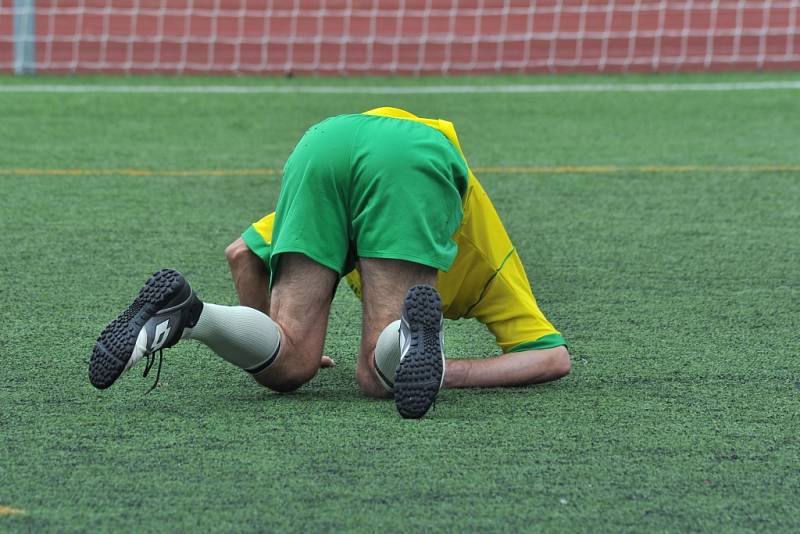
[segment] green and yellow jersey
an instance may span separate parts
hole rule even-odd
[[[444,314],[448,319],[475,318],[487,326],[494,336],[498,345],[504,353],[535,349],[544,349],[564,345],[566,341],[539,309],[520,258],[488,196],[471,170],[468,170],[468,186],[463,198],[463,221],[453,237],[458,249],[455,260],[447,272],[438,271],[438,289],[441,294]],[[444,120],[421,118],[398,108],[384,107],[368,111],[363,114],[414,121],[431,127],[445,135],[464,157],[453,123]],[[266,216],[249,227],[242,236],[249,248],[269,264],[274,213]],[[344,277],[357,296],[361,299],[361,279],[357,263],[355,268]]]

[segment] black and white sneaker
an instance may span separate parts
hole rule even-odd
[[[156,351],[173,346],[181,338],[184,328],[195,326],[203,306],[180,272],[170,269],[162,269],[149,278],[132,304],[103,330],[94,347],[89,369],[90,381],[97,389],[105,389],[112,385],[122,373],[130,369],[143,357],[149,357],[144,376],[147,375],[155,360]],[[162,362],[159,358],[159,375]]]
[[[416,285],[409,290],[405,299],[400,322],[400,334],[401,354],[395,377],[394,388],[395,405],[403,418],[422,418],[435,400],[443,382],[445,366],[443,346],[443,319],[440,296],[435,288],[425,285]]]

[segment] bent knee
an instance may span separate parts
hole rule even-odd
[[[258,384],[277,392],[284,393],[292,392],[298,389],[303,385],[307,383],[315,376],[318,366],[314,367],[306,366],[295,366],[287,368],[278,368],[274,369],[268,368],[261,372],[251,375]]]
[[[258,384],[279,393],[290,393],[298,389],[308,381],[304,381],[287,379],[280,379],[282,380],[270,381],[263,381],[255,380]]]

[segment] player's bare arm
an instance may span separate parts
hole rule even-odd
[[[484,359],[448,359],[443,387],[452,388],[477,387],[522,386],[554,381],[568,375],[571,369],[570,355],[565,345],[552,348],[511,353]]]
[[[268,273],[263,260],[253,253],[240,237],[225,249],[225,256],[228,263],[240,304],[260,311],[265,314],[269,315],[270,302],[269,298]]]

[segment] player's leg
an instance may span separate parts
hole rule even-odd
[[[399,323],[405,299],[411,286],[423,284],[435,287],[437,270],[420,264],[400,260],[361,258],[359,261],[362,281],[363,301],[362,334],[356,372],[357,379],[362,392],[368,396],[379,397],[392,397],[392,392],[383,385],[376,374],[377,370],[374,365],[375,351],[378,338],[384,330],[389,329],[384,336],[384,349],[379,356],[393,361],[383,364],[384,373],[391,372],[391,376],[384,377],[384,382],[393,383],[395,370],[400,358]]]
[[[361,266],[364,324],[359,363],[359,380],[365,394],[382,394],[374,382],[382,383],[372,372],[370,364],[378,340],[384,332],[387,346],[397,348],[401,337],[405,338],[399,356],[396,350],[390,355],[374,354],[385,364],[380,367],[386,374],[394,374],[392,355],[395,362],[399,358],[395,376],[385,383],[393,382],[393,393],[398,410],[404,417],[421,417],[433,403],[440,388],[444,364],[441,346],[442,304],[434,287],[438,270],[447,270],[453,263],[458,249],[451,237],[462,223],[462,192],[466,189],[467,169],[461,153],[442,134],[425,125],[395,119],[374,119],[360,128],[352,159],[356,162],[350,205],[353,206],[353,234]],[[399,326],[392,323],[400,319]]]
[[[313,261],[303,254],[286,253],[279,256],[270,304],[270,316],[245,306],[230,307],[207,304],[196,325],[186,331],[186,337],[201,341],[223,358],[250,373],[258,383],[277,391],[288,392],[296,389],[313,378],[320,365],[330,306],[338,275],[333,271]]]
[[[183,338],[194,339],[203,343],[224,359],[251,373],[258,382],[279,391],[291,391],[311,379],[319,367],[330,303],[337,278],[336,273],[299,254],[285,254],[280,261],[281,274],[276,281],[273,291],[275,296],[273,308],[277,321],[257,310],[244,306],[223,306],[201,302],[181,274],[171,269],[161,270],[148,280],[133,303],[102,332],[94,348],[90,366],[91,383],[101,389],[107,388],[124,372],[132,368],[140,359],[153,356],[159,349],[171,347]]]
[[[436,269],[412,262],[397,260],[361,258],[364,309],[361,347],[358,361],[357,376],[362,392],[370,396],[385,397],[391,391],[400,415],[409,418],[421,418],[433,403],[442,385],[445,365],[442,340],[443,321],[441,303],[438,293],[433,285],[437,275]]]
[[[292,391],[313,378],[320,365],[331,304],[338,279],[337,273],[302,254],[294,253],[282,253],[278,259],[275,279],[272,289],[270,307],[271,317],[281,328],[281,348],[274,361],[262,369],[251,371],[255,380],[262,385],[278,391]]]
[[[270,300],[269,289],[269,274],[263,259],[252,251],[241,237],[228,246],[225,252],[240,304],[260,311],[265,314],[269,315]],[[331,367],[335,365],[332,359],[327,356],[322,356],[320,367]]]
[[[345,115],[324,121],[310,128],[296,146],[285,165],[280,194],[275,212],[254,223],[226,252],[241,303],[267,311],[283,331],[283,347],[275,363],[253,375],[262,385],[283,391],[296,388],[311,378],[319,367],[332,365],[333,361],[321,355],[331,301],[339,275],[346,271],[350,247],[347,202],[340,182],[350,174],[350,157],[352,136],[358,124]],[[271,276],[271,294],[267,295]]]
[[[171,269],[163,269],[149,278],[132,304],[104,329],[94,347],[90,365],[90,379],[93,385],[101,389],[107,388],[124,372],[130,369],[141,359],[148,358],[145,375],[154,361],[154,354],[161,349],[173,346],[183,337],[200,340],[225,359],[246,370],[259,369],[276,358],[280,344],[280,332],[278,326],[266,315],[252,308],[240,306],[221,306],[200,301],[181,273]]]

